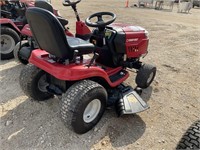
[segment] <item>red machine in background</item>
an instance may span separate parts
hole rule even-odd
[[[1,28],[1,34],[0,38],[1,46],[0,52],[1,56],[1,60],[14,58],[13,57],[13,51],[15,47],[15,46],[20,40],[21,29],[22,29],[27,22],[25,15],[26,9],[29,7],[34,7],[35,5],[35,0],[5,0],[3,2],[2,0],[0,4],[1,8],[1,16],[0,20]],[[57,15],[58,15],[58,11],[54,9],[54,14]],[[43,0],[49,3],[51,2],[48,0]]]

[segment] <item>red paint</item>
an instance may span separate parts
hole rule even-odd
[[[138,32],[135,34],[131,32],[126,32],[126,41],[125,46],[126,44],[126,49],[127,57],[130,58],[138,58],[143,54],[147,53],[148,43],[148,38],[146,38],[145,34],[142,32]],[[131,41],[132,40],[134,41]]]
[[[90,34],[91,32],[89,28],[88,29],[88,25],[87,27],[85,23],[81,21],[77,21],[76,24],[76,34],[83,35]]]
[[[58,10],[53,9],[53,14],[56,16],[60,16]]]
[[[145,29],[141,27],[137,26],[133,26],[126,24],[118,23],[114,23],[109,26],[113,27],[115,30],[119,31],[124,32],[126,37],[125,45],[126,47],[126,53],[128,58],[137,58],[141,57],[142,54],[146,54],[147,53],[148,45],[148,41],[149,41],[148,37],[146,37],[145,33]]]
[[[93,77],[100,77],[106,80],[108,84],[112,87],[115,87],[120,84],[124,81],[129,77],[129,74],[127,74],[122,78],[112,83],[108,77],[116,73],[121,70],[122,70],[122,67],[114,68],[110,68],[106,67],[106,69],[103,69],[97,66],[92,66],[88,68],[87,65],[89,64],[90,60],[91,59],[81,61],[80,63],[76,64],[74,63],[66,65],[54,62],[49,62],[52,60],[48,58],[48,53],[45,51],[38,49],[37,49],[33,51],[29,60],[29,62],[33,64],[39,68],[47,72],[53,76],[61,80],[72,81],[81,80]]]
[[[21,34],[28,36],[32,36],[32,34],[29,24],[26,24],[21,31]]]
[[[74,36],[69,30],[65,30],[65,34],[68,36],[70,36],[74,37]]]
[[[4,18],[0,18],[0,23],[1,25],[5,25],[10,24],[16,31],[20,32],[19,28],[17,27],[11,19]]]

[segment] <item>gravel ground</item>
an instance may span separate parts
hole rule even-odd
[[[83,135],[78,135],[66,128],[60,119],[59,114],[59,100],[55,98],[45,102],[32,102],[21,90],[19,84],[19,75],[24,66],[14,61],[13,59],[0,62],[0,82],[1,86],[0,95],[0,110],[1,124],[0,128],[1,140],[0,146],[2,150],[17,149],[66,149],[73,150],[102,149],[110,150],[114,149],[157,150],[167,150],[174,149],[182,135],[192,122],[199,119],[200,113],[200,83],[200,14],[200,8],[191,9],[190,14],[178,13],[176,4],[172,12],[162,10],[162,11],[151,9],[135,8],[124,8],[124,0],[83,0],[78,6],[81,18],[85,18],[91,14],[100,11],[110,11],[116,13],[117,17],[116,22],[119,22],[142,26],[148,30],[150,34],[149,53],[144,59],[144,62],[156,65],[158,70],[156,78],[151,87],[145,89],[142,95],[143,99],[147,101],[150,107],[147,111],[133,115],[118,117],[113,110],[107,110],[103,117],[94,129]],[[75,32],[74,16],[73,12],[70,8],[61,6],[61,1],[52,0],[52,4],[59,10],[62,15],[69,20],[70,31]],[[132,73],[127,83],[134,86],[134,82],[135,74]],[[131,6],[136,1],[132,0],[128,2]]]

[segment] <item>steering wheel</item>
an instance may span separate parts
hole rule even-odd
[[[73,1],[72,3],[70,0],[63,0],[63,3],[61,3],[65,6],[74,6],[82,0]]]
[[[109,12],[97,12],[99,13],[95,13],[89,16],[85,21],[86,25],[87,25],[91,27],[105,27],[105,26],[110,24],[115,21],[116,17],[117,16],[113,13]],[[113,18],[105,22],[103,19],[103,16],[110,16]],[[97,22],[91,22],[91,19],[94,18],[97,17]]]

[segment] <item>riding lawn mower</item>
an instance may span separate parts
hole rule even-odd
[[[1,12],[1,16],[0,20],[1,30],[0,40],[1,44],[0,53],[1,56],[0,57],[1,60],[10,59],[14,57],[13,52],[16,44],[22,39],[26,40],[26,38],[25,36],[21,36],[21,32],[23,28],[27,23],[25,13],[28,7],[34,7],[36,3],[47,2],[45,3],[49,3],[52,1],[48,0],[1,0],[0,2]],[[59,14],[57,10],[53,9],[54,14],[58,16],[58,14]],[[41,6],[36,6],[39,7]]]
[[[94,13],[85,20],[86,25],[95,28],[91,33],[89,40],[84,40],[77,37],[67,36],[64,28],[54,14],[42,8],[32,7],[26,11],[27,20],[34,38],[37,43],[39,48],[32,51],[29,60],[29,64],[22,69],[20,76],[20,85],[25,94],[35,101],[42,101],[50,99],[56,95],[60,100],[60,111],[61,117],[65,124],[79,134],[83,134],[91,129],[98,123],[107,107],[114,107],[118,115],[134,114],[145,110],[149,108],[148,104],[142,99],[140,95],[143,89],[149,87],[153,80],[156,74],[156,67],[152,65],[142,63],[139,58],[146,56],[148,45],[148,33],[144,28],[120,23],[112,23],[116,20],[116,15],[110,12],[102,12]],[[137,73],[135,81],[137,86],[133,88],[123,82],[129,77],[129,70],[135,69]],[[65,0],[65,3],[76,4],[76,2],[72,2]]]

